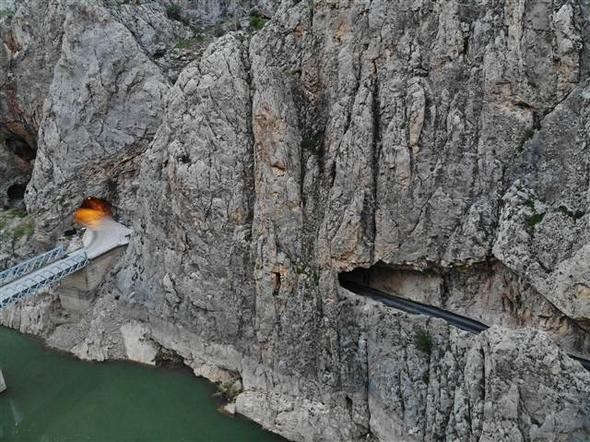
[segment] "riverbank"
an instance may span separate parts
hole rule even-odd
[[[214,398],[216,386],[202,379],[195,378],[188,369],[157,369],[125,362],[92,363],[80,361],[64,353],[48,350],[37,340],[0,327],[0,365],[10,389],[0,396],[0,438],[3,442],[51,440],[126,441],[225,441],[230,440],[253,441],[280,441],[279,437],[263,430],[260,426],[241,417],[232,418],[217,411],[219,405]]]

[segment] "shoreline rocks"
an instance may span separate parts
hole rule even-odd
[[[7,390],[6,382],[5,382],[2,371],[0,369],[0,393],[2,393]]]

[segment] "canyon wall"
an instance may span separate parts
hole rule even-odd
[[[233,2],[171,1],[13,0],[0,6],[0,74],[0,150],[1,198],[7,211],[24,205],[36,228],[1,247],[9,255],[68,241],[72,211],[90,194],[113,202],[120,220],[134,229],[133,240],[86,310],[73,313],[63,309],[57,291],[0,313],[1,323],[43,336],[49,344],[91,360],[126,358],[148,363],[174,355],[207,379],[236,386],[236,410],[292,440],[582,440],[590,436],[590,375],[563,350],[588,356],[590,323],[589,138],[589,5],[583,0],[481,0],[476,2],[420,0],[341,0]],[[474,317],[494,327],[473,337],[440,321],[399,313],[338,287],[338,274],[368,268],[386,290]],[[15,221],[0,227],[7,235]]]

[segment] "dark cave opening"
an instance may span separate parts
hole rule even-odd
[[[16,183],[7,188],[7,192],[8,202],[10,206],[17,202],[24,199],[26,188],[26,184]]]
[[[7,182],[2,187],[4,195],[0,196],[0,202],[4,209],[15,208],[24,209],[24,198],[27,186],[30,179],[33,167],[33,163],[36,157],[36,148],[25,137],[10,131],[4,131],[0,130],[0,146],[3,150],[2,155],[3,160],[6,161],[3,168]]]
[[[356,268],[351,271],[339,273],[339,281],[340,285],[344,285],[348,282],[351,282],[366,286],[370,286],[371,278],[371,268]]]
[[[36,151],[23,137],[13,134],[5,135],[4,140],[6,146],[8,150],[18,157],[25,161],[30,162],[36,158]]]
[[[351,284],[378,290],[385,293],[439,306],[445,306],[448,288],[447,283],[448,276],[443,272],[432,269],[419,270],[400,266],[394,266],[379,262],[368,268],[356,268],[350,271],[339,273],[339,284],[346,288]],[[461,272],[449,272],[456,275],[460,276]],[[470,290],[477,292],[475,288],[471,287]]]

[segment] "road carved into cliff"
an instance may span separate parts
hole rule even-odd
[[[442,319],[454,326],[468,332],[477,334],[487,330],[489,326],[473,319],[453,313],[443,309],[403,298],[392,294],[369,287],[352,281],[345,280],[340,282],[342,287],[358,295],[368,297],[389,307],[412,314],[425,315]],[[590,372],[590,360],[572,354],[568,354],[569,357],[578,361],[586,369]]]

